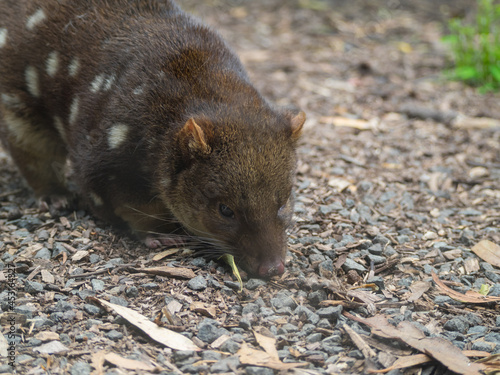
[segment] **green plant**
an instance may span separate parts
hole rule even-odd
[[[453,19],[449,21],[449,26],[451,34],[444,37],[443,40],[450,45],[454,60],[455,67],[448,72],[452,79],[462,80],[474,86],[478,86],[482,92],[500,89],[500,4],[495,4],[493,0],[478,0],[477,7],[477,13],[475,23],[469,25],[458,19]]]

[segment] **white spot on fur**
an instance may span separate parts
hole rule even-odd
[[[108,135],[108,144],[110,148],[110,149],[114,149],[120,146],[126,139],[129,128],[127,125],[118,123],[118,124],[113,125],[109,130]]]
[[[1,100],[4,105],[8,108],[15,109],[21,109],[25,107],[24,103],[22,101],[18,95],[12,94],[2,93],[1,96]]]
[[[104,80],[103,91],[107,91],[110,90],[116,79],[116,76],[113,74],[114,75],[110,75],[105,81]]]
[[[90,87],[90,91],[93,93],[97,93],[101,88],[104,82],[104,75],[102,74],[100,74],[96,76],[92,82]]]
[[[0,28],[0,48],[1,48],[5,46],[7,42],[7,38],[8,30],[5,28]]]
[[[46,70],[47,74],[51,77],[55,76],[58,70],[59,66],[59,53],[56,51],[52,51],[49,55],[46,61]]]
[[[144,91],[143,87],[142,86],[138,86],[140,87],[136,87],[133,91],[134,96],[135,95],[139,95],[143,93]]]
[[[38,9],[34,14],[29,17],[26,23],[26,28],[31,31],[39,24],[45,20],[46,19],[46,15],[44,11],[42,9]]]
[[[74,77],[77,75],[80,67],[80,62],[78,58],[76,57],[72,59],[68,67],[68,70],[69,76]]]
[[[70,125],[73,125],[75,122],[77,118],[79,110],[79,98],[77,97],[75,97],[72,102],[70,107],[69,120]]]
[[[103,200],[100,196],[93,192],[90,192],[89,195],[95,206],[102,206],[104,204]]]
[[[61,138],[66,141],[67,140],[66,133],[62,119],[58,116],[54,116],[54,125],[59,134],[60,134]]]
[[[28,90],[30,94],[31,94],[35,97],[40,97],[40,90],[38,72],[33,66],[28,66],[25,71],[25,77]]]

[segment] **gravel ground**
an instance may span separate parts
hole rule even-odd
[[[446,49],[439,41],[445,30],[443,19],[451,15],[470,16],[466,1],[443,1],[438,8],[428,0],[408,5],[399,2],[298,0],[294,1],[186,1],[180,4],[220,30],[239,53],[257,87],[278,104],[301,106],[309,117],[300,147],[296,188],[297,200],[285,275],[266,281],[244,277],[243,291],[225,264],[200,258],[182,249],[161,256],[91,217],[84,209],[68,212],[41,212],[7,155],[0,152],[0,282],[0,300],[2,332],[9,345],[0,340],[0,373],[43,374],[122,374],[126,373],[197,374],[356,374],[389,367],[397,361],[424,351],[439,359],[407,368],[390,370],[390,374],[443,374],[454,364],[432,354],[432,349],[475,351],[473,359],[500,352],[500,276],[500,118],[499,93],[482,95],[460,83],[444,81],[441,72],[447,67]],[[201,350],[172,350],[151,339],[117,313],[98,304],[92,296],[132,310],[191,339]],[[425,350],[414,345],[410,338],[415,327],[430,342]],[[168,277],[150,268],[170,265],[184,273]],[[384,323],[402,327],[394,336],[383,336]],[[15,367],[10,367],[2,349],[15,349]],[[489,303],[469,293],[488,289]],[[489,259],[478,251],[482,243],[493,254]],[[432,280],[435,273],[452,292]],[[469,296],[458,301],[453,291]]]

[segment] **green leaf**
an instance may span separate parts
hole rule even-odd
[[[233,274],[237,279],[240,285],[239,293],[240,292],[242,292],[243,288],[243,284],[241,276],[237,267],[235,263],[234,256],[229,254],[224,254],[221,258],[231,267]]]
[[[446,35],[441,38],[442,42],[451,44],[455,44],[459,42],[459,39],[457,35]]]
[[[471,80],[479,77],[479,73],[474,67],[470,66],[461,66],[463,67],[458,67],[455,69],[455,73],[456,77],[462,80]]]
[[[490,70],[489,68],[491,74],[496,81],[500,83],[500,66],[496,65],[494,65],[490,66]]]
[[[479,293],[485,296],[488,295],[489,292],[491,288],[491,286],[486,284],[482,284],[480,288]]]

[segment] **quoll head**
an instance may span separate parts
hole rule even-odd
[[[305,120],[304,112],[297,113],[285,112],[266,116],[249,125],[248,119],[243,122],[237,119],[214,120],[201,116],[189,118],[177,135],[178,159],[176,165],[177,171],[175,180],[169,183],[167,200],[173,213],[190,232],[214,244],[219,252],[233,254],[237,262],[252,274],[265,277],[283,273],[287,244],[285,232],[291,221],[293,210],[292,188],[296,163],[295,148]]]

